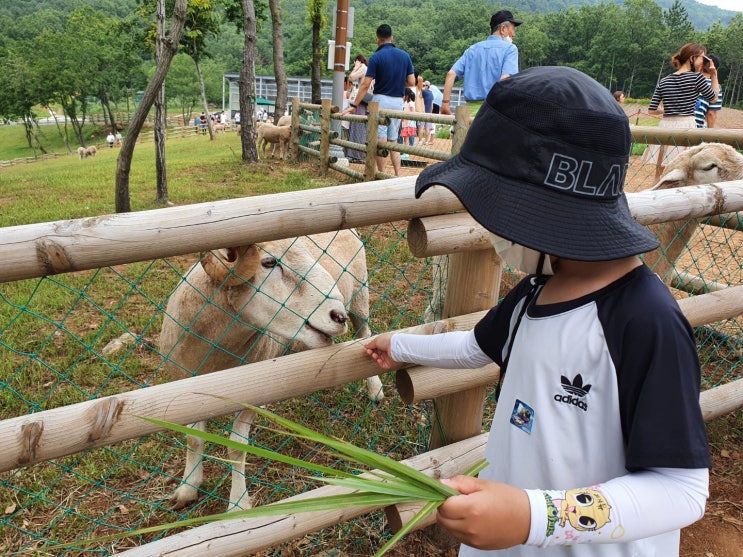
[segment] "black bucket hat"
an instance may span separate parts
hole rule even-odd
[[[470,127],[460,152],[449,160],[426,168],[416,180],[416,198],[432,185],[443,185],[453,192],[472,216],[489,231],[521,245],[555,256],[584,261],[599,261],[617,259],[650,251],[659,245],[653,234],[631,216],[623,189],[630,149],[630,132],[627,116],[609,91],[587,75],[568,67],[533,67],[499,82],[493,87]]]

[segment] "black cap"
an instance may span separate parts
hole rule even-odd
[[[521,20],[514,19],[512,12],[508,10],[500,10],[492,15],[490,22],[491,29],[507,21],[510,22],[516,26],[523,24]]]

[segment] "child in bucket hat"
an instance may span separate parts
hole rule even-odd
[[[651,234],[631,217],[623,188],[630,147],[629,122],[609,91],[581,72],[565,67],[533,67],[495,85],[475,119],[458,156],[422,171],[416,183],[416,197],[435,184],[452,190],[473,217],[493,234],[495,250],[529,274],[471,330],[431,336],[387,333],[371,339],[364,347],[382,369],[395,369],[403,362],[465,370],[496,362],[501,368],[502,384],[485,453],[489,465],[478,478],[458,477],[443,481],[463,494],[448,499],[439,509],[438,522],[463,543],[459,555],[628,557],[679,555],[680,529],[702,517],[708,493],[709,452],[699,403],[700,369],[693,332],[666,286],[637,257],[659,246]]]

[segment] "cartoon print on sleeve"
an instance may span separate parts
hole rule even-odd
[[[544,493],[547,506],[547,528],[546,533],[548,537],[556,535],[566,542],[577,542],[581,537],[581,532],[595,532],[611,522],[611,507],[602,493],[595,489],[589,488],[582,488],[558,492]]]

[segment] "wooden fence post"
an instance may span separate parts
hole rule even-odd
[[[330,139],[331,125],[331,121],[330,117],[332,108],[332,100],[327,98],[322,100],[322,103],[320,125],[321,130],[320,139],[320,152],[319,156],[320,160],[319,168],[322,176],[328,175],[329,165]]]
[[[298,157],[299,149],[299,140],[301,132],[300,127],[299,129],[301,112],[299,95],[292,98],[292,112],[291,131],[289,149],[289,160],[296,162]]]
[[[441,259],[440,272],[448,272],[449,277],[443,304],[442,317],[458,315],[489,309],[497,303],[499,291],[502,267],[500,260],[492,249],[485,249],[474,251],[449,254],[448,270]],[[476,435],[481,432],[486,387],[478,387],[455,394],[434,398],[434,418],[429,447],[434,448]],[[452,156],[456,155],[460,150],[470,126],[470,108],[466,105],[457,107],[455,113],[454,136],[452,140]]]
[[[367,145],[364,172],[364,177],[365,181],[374,181],[376,173],[376,160],[378,144],[379,112],[379,102],[369,102],[367,108],[367,136],[366,141]]]

